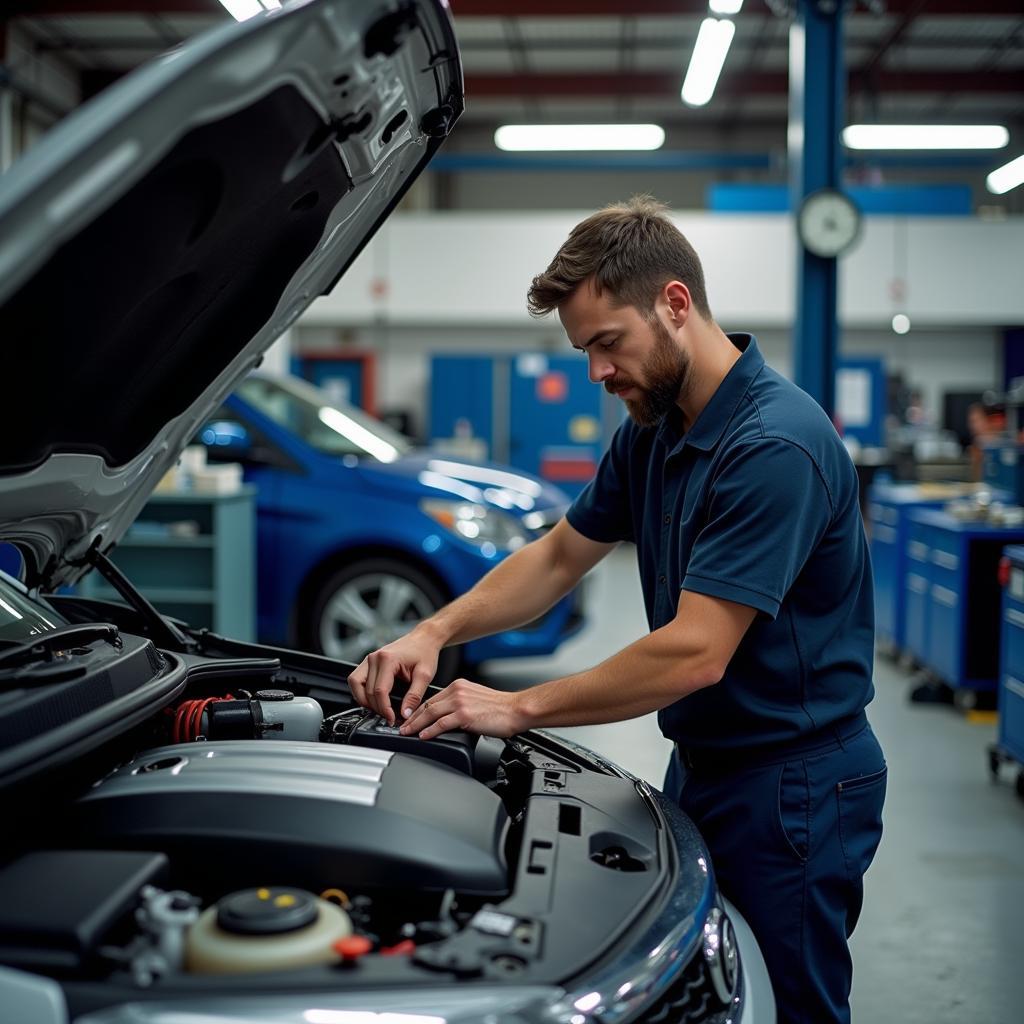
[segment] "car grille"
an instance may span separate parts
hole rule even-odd
[[[655,1003],[636,1019],[635,1024],[714,1024],[726,1020],[726,1009],[715,995],[704,959],[698,954],[685,969],[683,973],[662,995]]]

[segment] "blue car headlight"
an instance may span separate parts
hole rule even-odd
[[[421,510],[450,533],[484,550],[489,546],[496,550],[514,551],[529,541],[531,537],[518,518],[506,512],[469,501],[434,499],[425,499],[420,502]]]

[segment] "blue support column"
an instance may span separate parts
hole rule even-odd
[[[821,188],[841,187],[842,148],[841,139],[845,110],[845,70],[843,51],[842,0],[798,0],[797,15],[790,31],[789,106],[788,152],[794,216],[805,196]],[[837,259],[819,257],[807,252],[798,240],[796,322],[794,327],[793,354],[794,381],[818,401],[831,417],[834,412],[835,378],[839,341],[837,310]]]

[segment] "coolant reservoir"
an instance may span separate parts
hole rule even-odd
[[[323,721],[323,712],[320,704],[312,698],[295,695],[285,690],[261,690],[251,699],[226,700],[210,704],[202,713],[201,732],[210,740],[233,739],[261,739],[317,741]]]
[[[296,696],[285,690],[260,690],[255,695],[254,704],[258,704],[262,718],[261,736],[265,739],[301,740],[314,741],[318,739],[323,720],[322,708],[316,700],[308,697]]]
[[[192,973],[217,974],[271,971],[338,962],[332,947],[335,942],[352,934],[352,925],[348,914],[339,907],[303,890],[279,887],[268,887],[234,892],[206,910],[188,932],[185,950],[185,968]]]

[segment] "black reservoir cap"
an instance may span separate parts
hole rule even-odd
[[[263,887],[236,892],[219,901],[217,909],[217,926],[231,934],[261,936],[281,934],[296,931],[315,923],[319,915],[317,898],[310,893],[298,889],[279,887]]]

